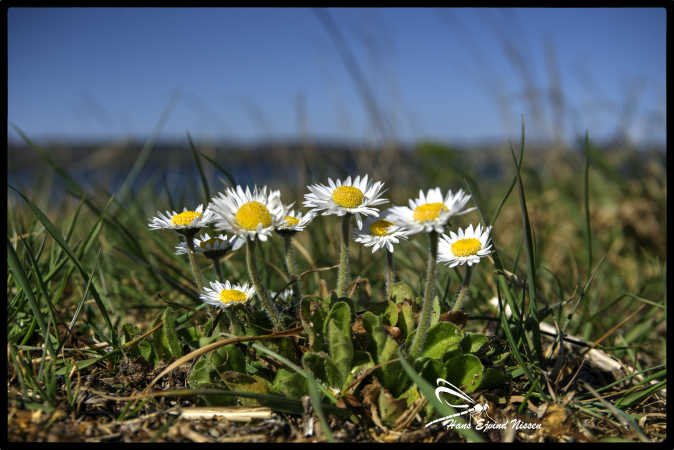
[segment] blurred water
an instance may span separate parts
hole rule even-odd
[[[197,167],[193,164],[185,167],[168,168],[156,165],[146,165],[139,173],[130,189],[135,193],[142,189],[150,188],[165,195],[168,191],[174,200],[181,199],[188,202],[204,201],[202,183]],[[48,202],[60,202],[70,191],[67,183],[57,174],[29,168],[8,171],[8,183],[24,193],[33,194],[50,192]],[[237,184],[247,186],[275,183],[279,184],[290,183],[298,179],[299,168],[292,168],[279,171],[277,167],[260,159],[253,163],[227,167]],[[95,170],[84,171],[69,171],[69,176],[87,192],[110,194],[119,190],[129,173],[119,171]],[[212,195],[230,185],[227,179],[221,172],[204,167]]]

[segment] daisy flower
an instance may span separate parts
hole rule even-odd
[[[328,185],[316,184],[308,186],[310,193],[306,194],[303,206],[313,208],[312,212],[323,211],[321,215],[332,215],[343,216],[347,214],[354,214],[359,229],[363,228],[361,215],[368,216],[378,216],[378,210],[372,207],[388,202],[388,200],[380,197],[384,183],[380,181],[372,183],[368,180],[368,175],[354,177],[353,181],[350,175],[346,180],[339,180],[335,182],[329,177]]]
[[[200,253],[207,257],[214,258],[218,258],[224,255],[227,251],[239,249],[245,242],[245,240],[237,236],[232,236],[229,238],[224,234],[212,237],[210,237],[208,233],[204,233],[197,238],[193,238],[194,247],[195,253]],[[176,254],[179,255],[188,253],[188,247],[185,241],[176,246]]]
[[[224,309],[235,305],[242,304],[250,300],[255,293],[255,289],[247,283],[239,284],[231,284],[228,280],[223,283],[216,281],[209,283],[211,287],[204,287],[200,297],[202,301],[213,306]]]
[[[273,291],[269,291],[269,297],[272,299],[276,299],[276,301],[282,300],[283,301],[287,301],[293,296],[293,292],[292,288],[289,288],[277,294],[277,292]]]
[[[398,244],[400,239],[407,239],[408,231],[393,222],[385,215],[382,217],[372,218],[370,217],[366,218],[363,232],[356,233],[355,241],[360,243],[367,247],[372,247],[372,253],[380,249],[385,247],[388,252],[394,252],[393,244]]]
[[[467,194],[460,188],[455,194],[450,189],[444,199],[439,186],[434,189],[428,190],[426,194],[420,189],[418,198],[409,200],[409,207],[403,206],[395,206],[390,209],[390,216],[399,224],[410,230],[410,234],[422,232],[428,232],[435,231],[439,233],[443,232],[444,227],[452,216],[464,214],[474,210],[475,208],[464,209],[471,196]]]
[[[454,267],[461,264],[466,264],[469,266],[479,263],[481,258],[486,256],[492,252],[492,246],[489,242],[489,235],[491,231],[491,226],[483,230],[482,225],[478,224],[474,229],[472,223],[464,230],[459,227],[458,234],[451,231],[449,235],[443,234],[440,239],[438,253],[438,261],[445,263],[450,267]]]
[[[186,207],[181,213],[166,211],[163,215],[160,211],[157,216],[152,219],[148,226],[151,230],[164,229],[171,229],[184,234],[189,233],[195,233],[200,229],[212,222],[213,218],[213,212],[208,208],[204,211],[202,204],[199,204],[196,209],[188,211]]]
[[[280,233],[293,233],[303,231],[306,227],[315,217],[315,212],[302,213],[299,209],[296,214],[295,209],[291,209],[285,214],[287,214],[283,221],[276,227],[276,231]]]
[[[245,192],[241,186],[236,186],[236,189],[230,188],[212,199],[209,206],[214,214],[214,223],[217,228],[223,229],[244,239],[266,241],[272,232],[286,217],[286,208],[281,204],[279,191],[268,192],[267,187],[259,188],[255,186],[252,192],[247,186]]]

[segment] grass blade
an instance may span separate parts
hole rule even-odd
[[[199,153],[196,149],[190,134],[188,130],[187,137],[189,144],[191,150],[197,166],[200,176],[204,190],[205,198],[205,204],[209,204],[211,196],[208,182],[204,173],[203,168],[201,162],[199,158]]]
[[[33,143],[29,137],[17,126],[15,124],[11,124],[14,129],[21,137],[25,141],[27,145],[38,153],[42,159],[46,161],[64,180],[68,185],[76,194],[76,196],[80,197],[84,196],[85,190],[78,183],[73,180],[65,170],[60,167],[48,156],[47,152],[37,145]]]
[[[226,176],[232,187],[236,187],[236,183],[234,177],[226,170],[222,167],[214,160],[203,153],[199,152],[200,155],[209,162]]]
[[[84,303],[88,297],[91,285],[92,285],[93,279],[97,269],[100,256],[102,249],[99,249],[96,259],[95,265],[88,280],[82,297],[78,303],[73,316],[71,320],[68,325],[68,331],[72,330],[77,319],[78,318]],[[63,342],[59,346],[59,350],[60,352],[62,347],[65,342],[65,338]]]
[[[592,266],[592,240],[590,219],[589,198],[589,177],[590,151],[589,134],[586,130],[585,139],[585,151],[586,159],[584,177],[584,198],[586,229],[587,264],[587,276],[589,277],[590,273],[590,269]]]
[[[524,188],[521,177],[521,166],[524,149],[525,131],[524,120],[522,117],[522,122],[520,154],[519,162],[515,155],[511,145],[511,154],[516,167],[516,173],[523,225],[523,230],[525,239],[527,259],[527,283],[529,291],[529,305],[528,316],[536,323],[531,327],[534,337],[534,347],[539,363],[544,366],[544,359],[541,345],[541,341],[539,325],[539,319],[537,315],[536,298],[536,275],[535,258],[531,226],[526,203]]]
[[[130,190],[133,183],[139,174],[145,163],[149,157],[151,152],[154,148],[154,144],[161,130],[168,119],[173,108],[178,100],[179,92],[175,91],[172,95],[167,105],[162,112],[158,121],[150,137],[146,142],[140,152],[137,158],[118,191],[117,199],[123,204]]]
[[[63,240],[58,231],[55,227],[39,208],[22,193],[9,184],[8,186],[13,190],[23,199],[56,242],[60,245],[73,262],[84,279],[88,279],[86,272],[78,258],[72,252],[67,244]],[[106,323],[108,325],[112,343],[117,346],[118,342],[118,338],[107,311],[101,299],[99,294],[94,286],[92,286],[92,294],[98,307],[101,312]]]
[[[29,304],[33,310],[34,316],[43,334],[43,339],[50,351],[53,358],[56,354],[49,343],[47,326],[44,321],[37,301],[31,288],[24,270],[20,263],[13,247],[8,238],[7,242],[8,256],[8,267],[12,273],[15,279],[26,294],[29,300]]]
[[[321,390],[326,394],[328,399],[334,401],[334,397],[331,392],[324,388],[312,375],[312,374],[293,363],[286,358],[259,344],[253,344],[252,346],[257,350],[261,352],[266,353],[282,362],[292,369],[306,378],[307,382],[307,387],[309,392],[313,407],[318,417],[321,424],[321,428],[330,442],[336,442],[331,432],[326,418],[324,414],[321,402],[319,390]]]

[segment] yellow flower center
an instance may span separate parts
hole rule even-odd
[[[246,294],[240,290],[230,289],[223,289],[220,294],[220,301],[226,304],[235,303],[240,303],[246,301]]]
[[[251,231],[256,230],[258,225],[261,223],[264,228],[270,226],[272,221],[271,214],[265,205],[256,201],[252,201],[244,204],[240,207],[235,216],[236,222],[243,228]]]
[[[195,220],[201,217],[202,215],[201,213],[194,211],[186,211],[172,216],[171,223],[175,226],[186,226],[190,224]]]
[[[370,234],[378,236],[384,236],[388,234],[388,229],[394,224],[386,220],[377,220],[370,225]]]
[[[332,198],[335,203],[345,208],[355,208],[361,205],[363,201],[364,197],[363,192],[359,189],[355,187],[349,186],[339,186],[333,191]]]
[[[300,220],[294,217],[290,216],[286,216],[284,220],[287,227],[288,226],[293,226],[297,225],[300,221]]]
[[[436,203],[427,203],[416,207],[413,213],[413,217],[415,221],[421,222],[434,220],[439,216],[441,212],[449,210],[441,201]]]
[[[208,248],[213,248],[218,246],[224,242],[221,238],[214,237],[207,240],[201,241],[200,241],[199,245],[201,248],[205,248],[210,247]]]
[[[458,240],[451,245],[451,249],[453,254],[458,257],[463,257],[475,255],[482,248],[481,243],[478,239],[472,238]]]

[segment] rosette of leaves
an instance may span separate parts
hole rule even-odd
[[[302,358],[302,365],[335,393],[343,393],[359,372],[375,365],[369,353],[361,350],[355,350],[351,333],[352,325],[352,307],[345,301],[340,300],[333,303],[328,313],[324,317],[322,307],[316,303],[312,312],[307,302],[302,302],[302,319],[309,338],[312,351],[305,353]]]

